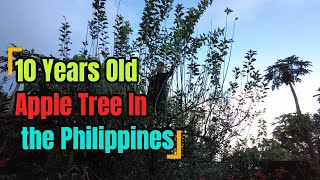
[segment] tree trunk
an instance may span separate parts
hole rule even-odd
[[[316,152],[315,149],[314,145],[312,141],[312,137],[310,131],[306,129],[303,129],[304,132],[303,132],[306,138],[306,142],[308,145],[308,152],[310,156],[312,165],[312,168],[315,174],[315,180],[320,180],[320,166],[318,157]],[[298,99],[292,84],[290,83],[289,85],[295,101],[296,106],[296,110],[299,118],[301,118],[301,114],[302,115],[298,100]]]
[[[290,83],[289,85],[294,98],[296,106],[297,113],[300,117],[301,113],[302,115],[301,110],[299,104],[298,99],[292,84]]]

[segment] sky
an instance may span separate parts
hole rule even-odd
[[[320,74],[319,46],[320,34],[320,21],[319,0],[219,0],[215,0],[202,17],[197,26],[197,33],[207,33],[211,28],[224,27],[225,23],[225,15],[224,10],[227,6],[234,11],[230,14],[228,28],[232,28],[234,18],[238,17],[236,24],[235,34],[231,62],[231,70],[235,66],[241,66],[246,52],[251,49],[257,51],[257,57],[256,67],[262,71],[277,60],[293,55],[312,62],[312,73],[302,78],[302,83],[295,86],[302,112],[314,113],[320,106],[317,102],[316,98],[312,97],[320,86],[319,78]],[[27,49],[33,48],[39,53],[59,57],[58,46],[59,29],[65,15],[70,24],[72,33],[71,38],[71,54],[79,53],[86,34],[87,23],[92,17],[91,0],[57,0],[53,1],[45,0],[5,0],[0,7],[0,51],[0,55],[5,55],[7,48],[13,43]],[[265,104],[266,110],[264,117],[269,124],[268,129],[269,137],[273,129],[270,125],[278,115],[295,111],[295,105],[289,87],[281,86],[279,90],[269,91]],[[131,23],[133,31],[137,32],[145,2],[141,0],[120,0],[119,12]],[[107,1],[107,14],[110,26],[114,25],[114,18],[118,10],[119,0]],[[198,1],[178,0],[174,4],[181,3],[186,7],[196,6]],[[112,37],[111,30],[108,35]]]

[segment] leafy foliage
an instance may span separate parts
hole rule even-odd
[[[280,140],[274,136],[273,137],[272,139],[264,139],[261,144],[260,147],[259,152],[260,150],[260,159],[263,160],[285,161],[300,160],[302,160],[301,155],[302,154],[296,154],[296,153],[289,150],[288,149],[285,145],[278,141]]]
[[[129,36],[132,32],[133,30],[131,29],[129,21],[124,21],[124,17],[120,15],[117,15],[116,20],[115,27],[114,25],[115,30],[114,35],[114,56],[119,57],[125,57],[130,51],[129,40]]]
[[[307,148],[305,133],[303,132],[308,131],[313,132],[315,128],[315,123],[311,116],[309,114],[303,115],[299,118],[297,114],[284,114],[279,117],[278,120],[277,124],[278,124],[273,133],[274,137],[281,143],[282,147],[287,149],[291,153],[296,155],[300,155],[300,157],[306,156],[308,155],[304,152],[308,152],[306,148]]]
[[[65,16],[63,16],[65,20],[66,21],[62,23],[62,27],[60,28],[60,32],[61,32],[59,40],[61,41],[61,44],[59,44],[60,48],[59,50],[61,54],[60,53],[60,58],[68,59],[68,55],[71,55],[68,53],[71,49],[69,47],[70,44],[73,44],[70,41],[70,37],[71,31],[68,29],[70,28],[69,21],[68,23]]]
[[[291,83],[291,84],[295,84],[297,82],[301,82],[301,80],[299,77],[310,73],[312,71],[308,69],[306,69],[312,65],[309,61],[305,61],[299,60],[299,57],[293,55],[282,60],[282,59],[278,60],[274,65],[270,66],[266,69],[266,73],[265,77],[268,81],[272,81],[272,87],[273,91],[276,87],[278,89],[282,84],[286,84],[287,85]]]

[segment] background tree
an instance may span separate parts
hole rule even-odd
[[[297,96],[293,87],[294,83],[301,82],[300,76],[311,73],[311,70],[307,69],[312,65],[309,61],[305,61],[299,60],[299,58],[293,55],[284,59],[278,60],[274,65],[268,66],[266,70],[265,79],[272,82],[272,91],[276,88],[278,89],[282,84],[289,85],[296,105],[296,110],[298,117],[303,122],[302,115]],[[308,152],[310,156],[313,168],[315,172],[316,177],[320,177],[320,167],[318,159],[319,159],[316,150],[312,141],[311,133],[307,128],[301,127],[301,132],[304,136],[305,142],[308,146]]]
[[[292,149],[288,150],[278,139],[273,136],[273,138],[269,139],[264,139],[261,144],[260,147],[259,151],[260,155],[259,159],[262,160],[284,161],[301,160],[301,154],[294,154],[289,150],[293,150]]]
[[[294,155],[300,158],[297,160],[307,160],[308,158],[308,147],[306,143],[306,139],[303,130],[307,130],[312,134],[310,135],[314,134],[316,128],[314,119],[313,119],[311,115],[307,114],[302,114],[304,115],[299,116],[296,114],[284,114],[277,118],[278,122],[276,123],[277,125],[273,132],[273,137],[279,142],[280,142],[281,147],[286,149],[287,150],[293,155]],[[315,144],[316,136],[312,136],[312,140],[313,144]],[[295,158],[291,158],[292,160]]]

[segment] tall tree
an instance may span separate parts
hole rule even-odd
[[[268,82],[272,81],[272,90],[277,89],[284,84],[289,86],[295,101],[296,109],[297,114],[302,122],[302,115],[297,96],[293,86],[296,82],[300,83],[301,81],[300,77],[307,74],[308,74],[312,71],[307,68],[311,66],[311,62],[307,61],[299,60],[299,57],[294,55],[284,59],[280,59],[273,65],[267,67],[266,71],[265,78]],[[320,167],[317,154],[313,143],[310,131],[304,128],[300,129],[305,137],[306,144],[308,145],[308,152],[310,156],[313,165],[313,169],[316,177],[320,177]]]
[[[311,63],[312,62],[299,60],[299,57],[298,57],[294,55],[283,60],[281,59],[277,61],[274,65],[267,67],[266,72],[265,78],[269,81],[272,81],[272,90],[277,89],[283,84],[288,85],[289,85],[295,101],[297,113],[301,115],[301,111],[296,93],[293,87],[294,84],[298,82],[299,84],[301,81],[300,76],[302,76],[311,72],[311,70],[307,69],[308,67],[312,66]]]

